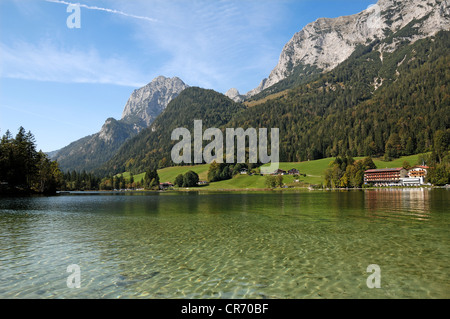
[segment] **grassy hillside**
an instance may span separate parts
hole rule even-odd
[[[206,165],[190,166],[181,166],[165,168],[157,171],[161,182],[169,182],[173,183],[174,182],[176,177],[180,174],[184,174],[189,171],[191,170],[195,172],[199,175],[199,179],[202,181],[206,181],[207,179],[207,175],[209,168],[209,164],[204,164]]]
[[[324,172],[327,168],[330,162],[334,162],[335,158],[328,158],[318,160],[296,163],[280,163],[280,169],[287,171],[293,168],[298,169],[301,174],[306,174],[306,177],[302,176],[295,178],[292,176],[284,176],[284,184],[293,184],[297,178],[300,182],[299,186],[303,186],[307,184],[314,185],[323,183],[324,179]],[[266,188],[264,176],[237,175],[233,179],[212,183],[208,186],[204,186],[200,189],[210,190],[233,189],[261,189]],[[196,172],[199,176],[200,180],[206,181],[209,168],[209,164],[194,166],[181,166],[165,168],[158,171],[161,182],[173,182],[179,174],[183,174],[190,170]],[[418,164],[418,155],[413,155],[399,158],[390,162],[386,162],[381,159],[373,159],[377,168],[394,168],[401,167],[406,160],[410,165],[414,165]],[[133,176],[136,182],[143,178],[145,173]],[[124,179],[129,179],[130,173],[123,173]],[[363,159],[363,157],[357,157],[355,160]]]
[[[207,174],[209,169],[209,165],[205,165],[191,166],[179,166],[166,168],[158,170],[158,174],[160,178],[160,182],[174,182],[175,178],[180,174],[184,174],[190,170],[196,172],[199,176],[200,180],[207,180]],[[145,173],[141,173],[133,176],[135,181],[139,181],[145,177]],[[126,172],[115,176],[123,175],[126,181],[129,181],[130,177],[130,172]]]
[[[404,161],[410,162],[408,163],[413,166],[422,163],[418,163],[418,159],[419,155],[410,155],[412,156],[407,156],[399,158],[389,162],[386,162],[380,159],[374,159],[374,162],[378,169],[379,168],[395,168],[402,167]],[[362,159],[360,158],[355,158],[358,159]]]
[[[140,181],[144,179],[145,175],[145,173],[140,173],[142,174],[133,175],[134,181]],[[118,176],[123,175],[123,176],[127,182],[130,180],[130,172],[126,172],[122,174],[118,174],[115,176]]]
[[[281,92],[280,92],[269,95],[268,96],[258,100],[247,101],[243,103],[248,107],[253,107],[264,103],[270,100],[277,99],[275,98],[285,97],[288,93],[290,91],[286,90]]]
[[[229,189],[262,189],[266,188],[265,183],[265,176],[258,176],[238,175],[233,178],[234,179],[216,182],[204,187],[204,189],[212,190]]]

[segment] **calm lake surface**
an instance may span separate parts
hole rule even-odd
[[[53,197],[15,198],[0,198],[0,298],[288,298],[450,298],[450,189],[385,189],[379,190],[328,192],[316,191],[248,193],[178,193],[76,194]],[[369,289],[366,282],[368,277],[367,266],[377,263],[381,270],[381,289]],[[66,268],[74,263],[80,267],[81,288],[69,289],[66,281],[71,274]]]

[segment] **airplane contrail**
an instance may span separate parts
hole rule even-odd
[[[83,8],[87,9],[92,10],[102,11],[114,14],[118,14],[124,16],[132,18],[144,20],[152,22],[158,22],[158,20],[156,19],[143,16],[140,16],[127,13],[113,9],[105,8],[94,6],[90,6],[83,4],[73,3],[65,1],[59,0],[44,0],[47,2],[62,4],[67,5],[78,5]]]

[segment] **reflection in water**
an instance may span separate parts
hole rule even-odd
[[[447,190],[385,189],[362,191],[325,192],[320,191],[243,193],[174,193],[77,195],[48,198],[0,199],[0,297],[5,298],[430,298],[450,298],[448,276],[450,264],[449,233],[450,217],[447,213],[450,197]],[[383,271],[382,289],[372,290],[366,288],[366,267],[375,262]],[[81,267],[82,289],[68,290],[66,267],[76,263]]]
[[[433,190],[426,188],[413,188],[409,189],[377,189],[365,191],[365,207],[368,213],[374,218],[386,218],[387,216],[392,219],[402,218],[405,217],[421,221],[427,220],[431,218],[430,201],[430,195]]]

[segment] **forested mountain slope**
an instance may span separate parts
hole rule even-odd
[[[154,122],[150,127],[124,144],[113,158],[102,168],[101,172],[111,172],[118,173],[126,171],[139,172],[145,171],[150,167],[164,167],[172,165],[171,158],[171,152],[172,148],[178,141],[171,141],[171,134],[174,129],[179,128],[187,128],[193,134],[194,120],[202,120],[204,129],[223,126],[231,120],[232,116],[244,110],[244,106],[233,101],[224,95],[211,90],[202,89],[197,87],[192,87],[186,89],[168,105],[166,109]]]

